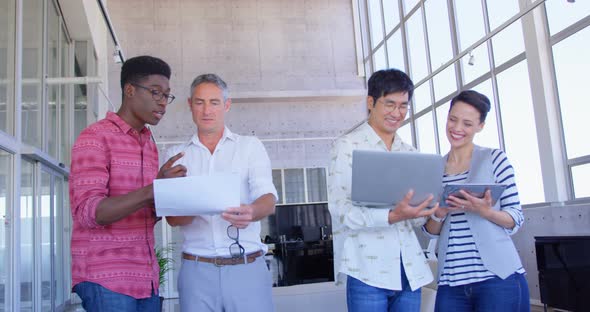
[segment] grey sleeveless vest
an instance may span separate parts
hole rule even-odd
[[[475,243],[486,269],[503,279],[512,274],[522,266],[518,253],[510,237],[504,228],[481,217],[475,213],[466,212],[466,218],[474,239]],[[492,149],[475,145],[472,156],[469,172],[466,183],[495,183],[495,176],[493,172],[492,155]],[[439,281],[442,273],[443,265],[446,258],[450,228],[450,218],[447,218],[444,223],[440,235],[438,245],[438,257],[439,261],[438,272]],[[494,205],[493,209],[500,210],[500,205],[499,201]],[[448,160],[448,153],[445,157],[445,161]]]

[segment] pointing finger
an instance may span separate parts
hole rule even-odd
[[[162,167],[162,168],[166,169],[171,168],[174,163],[179,159],[184,156],[185,153],[183,152],[181,152],[177,154],[176,155],[171,157]]]

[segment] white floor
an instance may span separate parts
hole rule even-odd
[[[332,282],[320,283],[281,287],[277,287],[273,288],[273,298],[276,312],[282,312],[300,311],[311,312],[338,311],[346,311],[346,288],[343,286],[337,286]]]

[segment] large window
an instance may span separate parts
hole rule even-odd
[[[286,204],[320,203],[327,202],[327,195],[326,172],[326,168],[293,168],[289,169],[272,169],[273,178],[273,182],[277,190],[279,197],[277,201],[277,205]]]
[[[0,0],[0,311],[61,311],[70,297],[69,240],[70,229],[69,206],[67,202],[67,168],[71,144],[71,127],[73,123],[73,89],[66,78],[71,76],[74,71],[70,40],[56,0]],[[18,266],[18,271],[12,272],[12,265]],[[10,259],[18,259],[16,264]]]
[[[387,66],[406,70],[416,85],[412,106],[413,113],[408,115],[408,121],[398,132],[423,152],[437,152],[444,154],[450,149],[445,130],[450,99],[461,90],[474,89],[488,96],[492,104],[484,129],[475,138],[476,144],[505,150],[515,169],[522,203],[529,204],[547,201],[545,193],[557,194],[555,184],[547,185],[543,179],[555,175],[543,174],[543,170],[564,171],[542,153],[540,146],[547,147],[538,134],[549,127],[540,115],[556,111],[560,113],[567,159],[563,166],[570,170],[565,174],[572,184],[570,198],[588,197],[590,193],[590,148],[582,134],[590,131],[584,119],[590,111],[583,103],[586,78],[581,74],[590,71],[590,63],[583,60],[583,56],[590,54],[590,4],[586,1],[531,1],[526,3],[518,0],[496,1],[448,0],[371,0],[369,7],[383,8],[383,14],[368,14],[367,25],[362,25],[369,33],[372,49],[364,57],[365,69],[378,70],[385,66],[378,48],[387,46]],[[545,93],[534,73],[550,74],[555,68],[555,77],[543,77],[544,81],[555,81],[559,101],[533,102],[533,94]],[[370,25],[387,25],[379,29],[378,36],[372,35]],[[552,48],[553,58],[547,57],[546,47]],[[537,37],[525,42],[524,34]],[[549,36],[545,36],[542,30],[549,26]],[[366,72],[367,79],[372,72]]]
[[[574,198],[590,197],[590,146],[586,137],[590,129],[586,116],[590,115],[590,109],[586,101],[588,84],[585,76],[590,70],[590,63],[584,57],[590,54],[590,1],[579,1],[572,3],[557,1],[548,1],[546,5],[552,44],[552,49],[561,116],[561,121],[568,167],[571,175],[571,190]]]
[[[22,130],[23,142],[46,152],[55,159],[66,163],[70,145],[67,123],[66,122],[68,106],[66,105],[69,97],[70,87],[50,79],[57,79],[70,76],[69,52],[70,42],[64,29],[64,22],[52,0],[47,2],[45,15],[43,8],[43,1],[23,0],[23,33],[22,40],[23,44],[22,57]],[[43,32],[44,28],[46,32],[46,43],[43,42]],[[42,23],[46,15],[46,24]]]
[[[506,151],[515,170],[516,180],[518,185],[521,202],[526,203],[544,202],[542,178],[532,100],[530,90],[526,60],[497,75],[500,106]]]

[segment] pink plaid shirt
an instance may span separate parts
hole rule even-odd
[[[110,290],[136,298],[146,298],[151,296],[152,288],[157,292],[158,287],[159,267],[153,251],[155,218],[150,207],[146,207],[113,224],[102,226],[96,223],[96,210],[100,201],[107,197],[123,195],[152,183],[158,172],[158,155],[157,148],[151,137],[151,132],[146,127],[139,133],[130,126],[115,113],[109,112],[106,117],[83,130],[73,146],[69,186],[73,225],[71,244],[72,262],[72,286],[85,281],[96,283]]]

